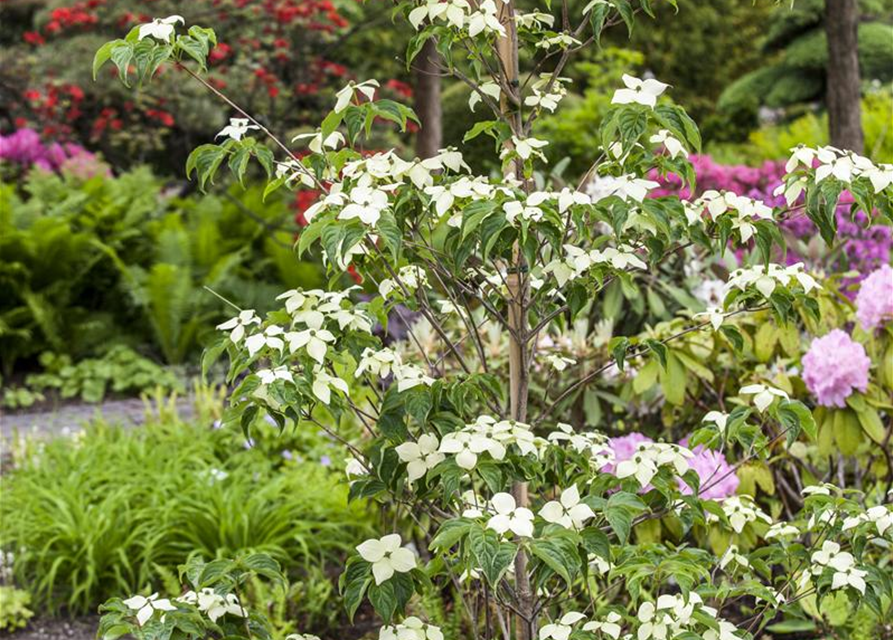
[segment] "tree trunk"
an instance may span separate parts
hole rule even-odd
[[[860,74],[858,60],[858,0],[825,0],[825,24],[828,46],[827,85],[827,105],[831,146],[863,153],[864,141],[861,123],[860,94]]]
[[[509,373],[510,413],[512,420],[526,423],[529,385],[528,338],[527,318],[530,288],[526,262],[520,247],[516,242],[506,277],[508,293],[508,323],[512,330],[509,337]],[[506,30],[506,36],[498,39],[496,45],[506,88],[515,93],[514,99],[518,100],[519,72],[519,51],[513,0],[499,0],[498,4],[499,10],[499,20]],[[515,633],[516,640],[533,640],[538,632],[534,612],[534,597],[529,578],[527,553],[521,548],[515,559],[515,582],[517,602]],[[503,115],[510,125],[513,133],[517,138],[523,138],[523,124],[518,110],[514,108],[515,102],[502,93],[500,97],[500,107]],[[527,482],[516,482],[513,486],[512,493],[518,507],[525,507],[529,505]],[[502,167],[506,176],[512,174],[518,179],[522,179],[523,162],[517,160]]]
[[[415,61],[415,110],[421,122],[421,128],[416,137],[416,155],[423,159],[435,156],[442,147],[442,118],[441,95],[441,80],[437,63],[438,55],[434,39],[427,39]]]

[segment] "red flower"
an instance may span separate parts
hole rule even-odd
[[[45,44],[45,38],[37,32],[25,32],[23,36],[24,41],[35,46]]]

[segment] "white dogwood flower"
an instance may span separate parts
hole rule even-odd
[[[169,599],[158,599],[158,593],[154,593],[147,597],[138,595],[122,601],[124,605],[136,612],[137,624],[142,627],[153,615],[155,611],[175,611],[176,607],[172,605]]]
[[[314,394],[323,404],[328,405],[331,400],[331,388],[334,388],[346,394],[349,392],[349,387],[345,381],[337,377],[330,374],[320,367],[314,368],[314,378],[312,386],[312,390]]]
[[[416,443],[411,441],[400,444],[395,450],[400,460],[407,463],[407,476],[410,483],[425,476],[427,472],[435,467],[446,458],[444,454],[438,451],[439,443],[437,437],[431,434],[422,434]]]
[[[490,506],[496,513],[487,522],[487,528],[492,529],[501,535],[506,534],[509,530],[520,537],[533,537],[533,525],[534,515],[530,510],[524,507],[518,507],[513,496],[507,493],[496,493],[490,501]]]
[[[367,372],[371,374],[384,378],[390,375],[391,371],[400,365],[401,362],[399,354],[388,348],[377,350],[367,347],[361,355],[360,361],[355,372],[355,376],[359,377]]]
[[[741,636],[737,635],[738,627],[731,623],[725,620],[717,620],[719,628],[717,629],[706,629],[702,636],[704,640],[741,640]]]
[[[263,331],[248,337],[245,341],[245,345],[249,352],[249,356],[253,356],[264,347],[267,347],[281,351],[285,345],[281,337],[285,331],[279,325],[270,325]]]
[[[249,119],[245,118],[230,118],[230,124],[220,131],[215,137],[227,136],[233,140],[238,141],[250,130],[257,130],[260,128],[253,124],[249,124]]]
[[[313,328],[302,331],[294,331],[286,333],[284,337],[288,342],[290,353],[294,353],[301,348],[306,348],[308,355],[320,364],[324,364],[325,356],[328,349],[328,343],[335,342],[335,337],[330,331],[323,329],[311,329]]]
[[[585,526],[585,522],[596,515],[587,504],[581,502],[579,491],[575,484],[561,492],[559,500],[547,502],[540,511],[539,515],[548,522],[559,525],[567,529],[580,530]]]
[[[562,372],[569,366],[576,364],[576,360],[555,354],[550,354],[544,357],[546,361],[555,371]]]
[[[780,522],[772,525],[763,537],[767,540],[779,538],[783,538],[800,535],[800,531],[797,527],[785,522]]]
[[[718,331],[722,325],[727,314],[720,307],[712,306],[706,309],[706,311],[694,314],[693,318],[707,317],[714,331]]]
[[[545,161],[545,156],[541,150],[549,144],[548,141],[532,138],[520,139],[512,135],[512,146],[519,157],[526,161],[534,155]],[[503,159],[510,153],[510,148],[506,147],[500,154],[500,158]]]
[[[617,478],[622,479],[633,476],[639,483],[642,487],[646,487],[657,472],[657,465],[654,459],[650,456],[641,451],[637,451],[632,457],[619,463],[617,466],[614,474]]]
[[[465,431],[457,431],[444,436],[439,449],[440,452],[455,455],[457,465],[462,468],[468,470],[474,469],[478,461],[478,456],[487,451],[495,460],[502,460],[505,456],[506,450],[504,445],[498,441],[486,436]]]
[[[539,640],[568,640],[573,630],[574,625],[585,619],[585,615],[581,613],[572,611],[565,614],[556,622],[547,624],[542,627],[539,632]]]
[[[411,550],[402,547],[402,540],[400,534],[390,534],[378,539],[368,539],[356,548],[361,557],[372,565],[372,572],[377,586],[388,580],[396,573],[407,573],[416,567],[416,556]]]
[[[399,364],[392,367],[397,384],[398,391],[401,392],[420,385],[430,386],[434,384],[435,379],[430,377],[418,366],[411,364]]]
[[[267,385],[272,384],[278,380],[282,380],[290,382],[294,382],[292,373],[288,369],[287,365],[283,365],[271,370],[267,369],[258,370],[256,374],[259,378],[262,384]]]
[[[440,628],[434,625],[428,624],[413,615],[403,620],[400,624],[382,627],[379,632],[379,640],[443,640],[444,636]]]
[[[583,626],[583,631],[600,632],[616,640],[620,637],[622,630],[620,623],[622,616],[615,611],[611,611],[607,615],[604,620],[590,621]]]
[[[752,384],[741,388],[738,393],[746,395],[753,395],[752,401],[761,414],[778,398],[790,399],[788,395],[785,391],[767,385],[759,384]]]
[[[688,153],[685,149],[681,141],[674,137],[670,131],[662,128],[658,133],[650,137],[649,141],[654,144],[663,144],[669,154],[672,158],[676,158],[680,154],[684,157],[688,157]]]
[[[333,110],[336,114],[345,110],[350,104],[356,92],[358,92],[365,96],[370,101],[374,98],[375,90],[380,86],[377,80],[371,79],[358,83],[350,82],[347,86],[343,88],[336,93],[336,104]]]
[[[151,37],[165,42],[169,41],[171,36],[174,32],[176,23],[185,24],[184,18],[179,15],[174,15],[161,19],[156,18],[151,22],[143,24],[139,27],[138,38],[140,41],[146,37]]]
[[[612,98],[612,104],[626,104],[635,103],[654,108],[658,97],[670,86],[655,79],[650,79],[642,80],[624,73],[622,80],[626,88],[622,89],[616,90]]]
[[[707,413],[702,420],[702,422],[710,422],[716,425],[721,434],[725,433],[727,428],[727,424],[729,417],[729,413],[727,413],[714,410]]]
[[[324,147],[332,149],[336,149],[339,144],[344,144],[345,140],[343,134],[338,131],[333,132],[323,139],[322,132],[321,131],[314,133],[299,134],[292,138],[292,142],[296,142],[305,140],[309,140],[308,147],[313,153],[322,153]]]
[[[261,320],[253,309],[240,311],[239,315],[215,327],[219,330],[226,331],[230,331],[229,339],[235,344],[238,344],[244,336],[247,328],[256,324],[261,324]]]
[[[497,8],[493,0],[484,0],[478,6],[479,10],[469,14],[468,25],[469,36],[474,37],[482,32],[495,33],[504,37],[506,32],[497,15]]]
[[[859,591],[864,596],[866,584],[864,579],[868,571],[858,569],[854,567],[849,567],[842,571],[835,572],[832,577],[832,583],[831,588],[835,590],[848,587],[852,587]]]
[[[722,506],[723,512],[727,517],[732,528],[737,533],[741,533],[746,525],[750,522],[761,520],[771,525],[772,521],[770,517],[757,507],[749,496],[731,496],[722,501]]]

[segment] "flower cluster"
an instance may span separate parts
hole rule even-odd
[[[440,628],[434,625],[429,624],[414,616],[410,616],[397,625],[386,625],[379,630],[379,640],[443,640],[444,636]]]
[[[855,559],[849,551],[841,551],[840,543],[828,540],[822,543],[822,548],[811,555],[812,566],[811,571],[814,576],[822,575],[826,570],[831,572],[832,576],[831,588],[834,590],[852,587],[864,595],[866,583],[864,579],[868,572],[856,567]]]
[[[569,281],[580,278],[586,275],[589,270],[598,265],[605,264],[622,271],[632,267],[646,270],[647,266],[630,247],[624,246],[618,248],[608,247],[602,250],[594,249],[587,251],[573,245],[564,245],[565,254],[563,258],[553,260],[543,268],[543,273],[552,273],[561,288]]]
[[[522,455],[537,455],[545,442],[533,435],[529,425],[511,420],[497,420],[491,416],[482,415],[474,422],[457,431],[444,435],[439,450],[443,454],[455,455],[456,465],[469,471],[476,467],[480,455],[487,452],[493,460],[504,460],[508,447],[514,445]]]
[[[417,30],[421,29],[424,22],[434,23],[438,21],[446,23],[460,30],[466,29],[470,37],[474,37],[482,33],[487,34],[505,35],[505,29],[500,22],[497,16],[497,8],[494,0],[485,0],[480,3],[476,3],[474,7],[465,0],[450,0],[446,2],[439,2],[435,0],[426,0],[423,4],[410,11],[408,18],[411,25]]]
[[[623,437],[609,439],[607,447],[611,461],[601,468],[601,472],[610,473],[621,479],[634,476],[643,489],[647,488],[660,467],[670,467],[679,476],[683,475],[689,470],[689,461],[694,455],[690,450],[680,445],[654,442],[645,435],[634,433]]]
[[[190,590],[178,598],[177,601],[197,606],[199,611],[205,613],[212,622],[216,622],[222,616],[228,614],[243,618],[247,616],[247,612],[240,604],[237,596],[231,593],[224,595],[219,594],[210,588],[204,588],[198,593]]]
[[[860,288],[855,300],[857,311],[857,317],[862,327],[866,330],[876,329],[883,322],[893,319],[893,269],[889,264],[885,264],[866,277],[861,284]]]
[[[849,335],[839,329],[835,329],[824,336],[813,340],[808,351],[802,359],[804,381],[811,393],[815,395],[819,404],[828,407],[845,407],[847,398],[856,390],[865,392],[868,386],[871,361],[862,345],[852,340]]]
[[[16,164],[26,169],[32,167],[47,171],[58,171],[85,179],[98,175],[110,175],[110,169],[98,160],[96,156],[79,145],[68,143],[64,144],[54,143],[45,146],[36,130],[24,128],[5,136],[0,134],[0,159]]]
[[[773,220],[773,214],[772,209],[762,202],[745,196],[741,196],[729,191],[721,192],[710,190],[693,202],[686,202],[685,207],[687,219],[690,224],[701,224],[705,211],[711,220],[717,221],[722,217],[727,217],[731,219],[732,228],[738,231],[742,243],[748,242],[756,232],[755,220]]]
[[[740,495],[742,496],[731,496],[722,501],[721,505],[724,513],[728,519],[730,525],[733,531],[740,534],[748,523],[752,523],[760,521],[772,525],[772,519],[756,505],[750,496]],[[707,520],[715,519],[715,516],[710,515]]]
[[[716,609],[703,604],[702,598],[695,592],[690,592],[686,598],[683,594],[659,596],[656,602],[643,602],[639,607],[637,614],[638,625],[637,636],[638,640],[659,640],[681,637],[687,633],[695,636],[694,630],[702,627],[701,616],[696,614],[703,614],[714,619],[719,629],[707,628],[699,634],[706,640],[736,640],[741,637],[736,634],[737,628],[734,624],[720,618]]]
[[[725,286],[726,293],[734,289],[743,291],[752,286],[766,298],[772,295],[778,286],[787,287],[793,283],[799,284],[805,294],[821,287],[811,275],[805,271],[804,265],[800,263],[788,266],[771,263],[767,267],[761,264],[746,268],[740,268],[730,273],[728,280]]]

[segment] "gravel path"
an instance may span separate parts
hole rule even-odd
[[[146,419],[147,406],[140,398],[108,401],[98,405],[81,403],[64,405],[55,410],[34,412],[14,413],[0,412],[0,440],[6,441],[14,438],[15,434],[31,433],[43,437],[52,437],[74,433],[83,427],[85,423],[101,416],[105,421],[126,426],[134,426],[142,424]],[[177,400],[177,409],[181,418],[187,419],[193,415],[193,400],[189,397],[184,397]]]
[[[58,618],[43,618],[31,621],[27,628],[14,633],[0,632],[0,636],[14,640],[95,640],[99,622],[99,618],[94,616],[72,619]]]

